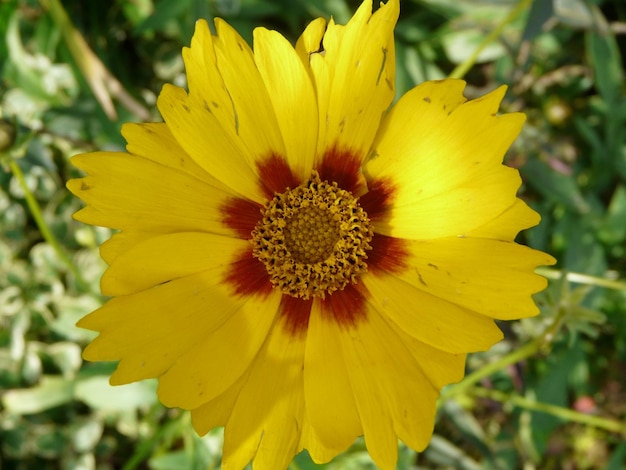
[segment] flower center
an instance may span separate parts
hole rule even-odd
[[[316,205],[302,204],[292,217],[287,220],[283,231],[286,248],[297,263],[312,264],[326,260],[332,253],[336,244],[340,237],[340,225],[335,215],[326,207],[320,207]]]
[[[344,288],[347,284],[357,282],[359,276],[367,270],[366,260],[373,234],[366,212],[359,206],[358,201],[351,193],[338,187],[336,183],[323,182],[315,170],[308,181],[297,187],[276,195],[263,210],[261,219],[252,232],[253,255],[264,263],[273,285],[286,294],[305,299],[316,296],[323,298],[328,294]]]

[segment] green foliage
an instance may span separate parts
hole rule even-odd
[[[404,0],[397,30],[398,96],[421,81],[465,74],[470,97],[503,83],[510,85],[505,110],[526,112],[529,121],[508,157],[508,164],[519,168],[526,184],[521,195],[543,216],[542,224],[524,234],[524,241],[559,258],[558,270],[543,270],[552,281],[548,290],[536,297],[543,315],[504,326],[507,339],[488,352],[472,355],[467,365],[474,373],[460,386],[447,389],[441,401],[436,432],[428,449],[420,456],[401,445],[398,468],[482,469],[537,468],[621,469],[626,458],[625,430],[626,396],[626,85],[624,75],[626,6],[620,0],[541,0],[516,2],[508,0]],[[96,248],[111,232],[80,225],[70,218],[80,205],[65,189],[65,181],[77,174],[67,160],[72,154],[98,149],[121,149],[125,145],[119,131],[123,121],[158,119],[154,104],[163,83],[185,84],[180,49],[189,43],[196,18],[224,17],[250,41],[255,25],[277,28],[293,41],[312,17],[333,15],[338,22],[346,22],[359,3],[346,0],[117,0],[113,2],[64,1],[65,17],[57,0],[7,0],[0,2],[0,196],[0,467],[9,469],[98,468],[206,469],[219,467],[222,437],[219,429],[202,438],[194,434],[187,413],[164,409],[156,400],[155,383],[150,381],[113,388],[106,381],[115,365],[84,363],[79,353],[93,335],[74,326],[77,320],[102,304],[97,285],[104,268]],[[314,465],[305,452],[296,457],[292,469],[375,469],[360,440],[348,452],[326,465]]]

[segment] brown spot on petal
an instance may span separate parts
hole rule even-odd
[[[302,183],[293,172],[284,158],[276,154],[272,154],[260,163],[256,163],[259,174],[259,179],[262,185],[262,189],[267,198],[272,199],[278,193],[282,193],[288,188],[293,189]]]
[[[322,181],[335,182],[340,188],[350,192],[357,197],[361,193],[364,185],[364,180],[360,171],[361,163],[361,159],[351,152],[346,150],[341,150],[334,146],[326,151],[317,169]]]
[[[368,258],[367,262],[369,271],[375,274],[381,271],[396,273],[400,272],[407,268],[406,260],[408,256],[408,251],[403,240],[375,233],[370,244],[373,248],[368,254]]]
[[[261,211],[262,206],[254,202],[240,198],[231,198],[220,208],[223,223],[236,232],[242,239],[251,239],[251,233],[254,229],[256,225],[262,217]]]
[[[305,335],[308,327],[313,302],[320,302],[322,316],[324,320],[336,322],[341,328],[350,328],[354,327],[367,316],[366,307],[366,298],[359,288],[354,285],[350,285],[341,291],[337,291],[323,299],[319,298],[306,300],[285,295],[281,301],[279,314],[289,335],[301,337]]]
[[[374,223],[383,219],[387,215],[387,211],[389,210],[394,191],[392,185],[387,181],[379,179],[375,179],[368,183],[368,192],[359,198],[359,203],[367,214],[370,221]]]
[[[320,299],[322,316],[326,319],[333,320],[341,327],[348,328],[356,326],[358,322],[366,318],[366,299],[363,293],[353,284],[349,284],[345,289],[335,292],[324,299]]]
[[[259,295],[267,296],[271,292],[273,288],[264,265],[252,256],[252,246],[237,258],[230,266],[226,275],[226,282],[233,287],[236,294],[241,295]]]
[[[279,309],[279,315],[282,319],[289,334],[293,336],[305,336],[308,328],[309,321],[311,310],[313,303],[313,298],[305,299],[293,297],[288,295],[283,295]]]

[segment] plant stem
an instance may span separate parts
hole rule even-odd
[[[491,399],[506,404],[511,404],[517,407],[550,414],[566,421],[576,422],[613,432],[626,434],[626,424],[611,419],[584,413],[554,405],[540,402],[518,395],[512,395],[496,390],[488,389],[481,387],[477,387],[471,390],[470,394],[479,397]]]
[[[554,269],[543,267],[536,269],[537,274],[553,280],[558,280],[564,277],[569,282],[595,286],[607,288],[615,290],[622,290],[626,291],[626,282],[618,279],[608,279],[581,273],[571,272],[565,272]]]
[[[46,242],[53,248],[59,259],[63,262],[74,277],[77,285],[83,290],[91,293],[91,289],[76,266],[61,246],[56,238],[51,231],[44,219],[38,203],[34,196],[28,187],[22,171],[18,164],[13,158],[8,158],[9,165],[12,172],[16,177],[23,192],[27,205],[34,220],[41,234]]]
[[[481,43],[465,61],[460,64],[450,73],[449,78],[463,78],[469,70],[474,66],[481,52],[499,36],[507,25],[513,21],[519,15],[525,10],[530,7],[532,0],[521,0],[516,6],[498,25],[492,32],[485,37]]]

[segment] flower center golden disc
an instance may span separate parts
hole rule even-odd
[[[318,173],[314,171],[308,181],[297,187],[276,195],[267,205],[262,213],[262,218],[252,233],[253,255],[264,263],[273,285],[291,296],[306,299],[316,296],[323,298],[328,294],[344,288],[347,284],[357,282],[359,276],[367,270],[366,259],[373,233],[366,213],[359,205],[357,200],[351,193],[340,188],[336,184],[320,180]]]

